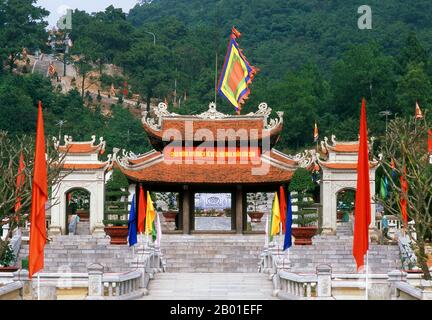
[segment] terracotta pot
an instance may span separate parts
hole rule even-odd
[[[177,214],[177,211],[167,211],[162,213],[165,219],[165,222],[175,222],[175,218]]]
[[[337,211],[337,219],[338,221],[342,221],[344,214],[342,211]]]
[[[251,212],[247,212],[250,218],[251,218],[251,222],[253,222],[257,223],[261,222],[261,218],[262,218],[264,214],[263,212],[259,212],[253,211]]]
[[[116,245],[123,245],[129,243],[127,242],[128,232],[128,227],[126,226],[111,226],[109,227],[105,227],[104,229],[107,235],[111,237],[110,243]]]
[[[20,269],[18,268],[20,267],[14,266],[10,266],[6,267],[0,267],[0,272],[14,272]]]
[[[316,227],[299,227],[295,228],[292,228],[292,234],[295,238],[295,240],[294,244],[297,245],[312,245],[312,238],[317,232],[318,228]]]

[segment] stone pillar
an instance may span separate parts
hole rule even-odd
[[[420,285],[420,287],[422,291],[422,295],[421,299],[424,300],[432,300],[432,281],[430,280],[421,280]]]
[[[332,192],[332,188],[331,181],[325,181],[328,177],[328,173],[323,172],[323,177],[321,182],[320,195],[321,200],[322,220],[322,234],[335,234],[336,230],[336,211],[335,207],[336,203],[333,204],[334,199],[335,195]],[[334,217],[331,216],[334,215]]]
[[[65,211],[64,205],[62,202],[62,198],[60,197],[67,197],[65,196],[67,195],[63,194],[63,190],[58,184],[53,186],[53,198],[52,202],[55,204],[50,208],[51,214],[51,221],[49,227],[49,235],[52,236],[60,235],[62,234],[62,209],[63,207]],[[63,211],[64,215],[66,215],[66,212],[64,212]]]
[[[398,298],[397,291],[395,286],[396,282],[404,282],[406,281],[407,273],[404,272],[400,270],[393,270],[388,273],[389,291],[389,299],[393,300],[397,300]]]
[[[317,273],[317,296],[320,297],[330,297],[332,296],[331,283],[332,282],[331,277],[332,270],[330,266],[328,265],[318,265],[316,269]]]
[[[57,300],[56,284],[50,283],[48,279],[43,279],[45,280],[40,279],[38,284],[38,279],[35,275],[32,279],[32,285],[31,283],[32,289],[31,288],[32,296],[32,300]]]
[[[186,184],[183,188],[183,200],[182,198],[183,204],[182,208],[183,212],[183,234],[189,234],[190,232],[190,193],[189,189],[187,185]]]
[[[2,240],[6,239],[6,237],[9,231],[9,227],[10,229],[9,223],[7,223],[3,225],[2,228]]]
[[[243,186],[239,185],[236,188],[235,201],[236,201],[235,205],[236,231],[237,234],[242,234],[243,232],[243,194],[242,187]]]
[[[103,277],[103,273],[104,267],[101,265],[96,263],[88,266],[88,295],[86,299],[89,300],[98,300],[103,299],[104,293],[103,282],[102,284]]]
[[[95,187],[91,188],[90,203],[90,230],[92,235],[99,237],[104,237],[105,235],[103,220],[104,220],[105,195],[105,185],[104,172],[97,172],[97,181]]]

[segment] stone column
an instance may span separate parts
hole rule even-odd
[[[61,201],[65,201],[66,196],[63,192],[63,190],[58,184],[53,186],[53,198],[52,202],[55,204],[50,208],[51,214],[51,221],[49,227],[49,235],[51,236],[62,235],[62,212],[66,215],[66,213],[61,210],[64,209],[65,211],[64,205]],[[64,197],[64,199],[61,198]]]
[[[104,293],[103,282],[102,284],[103,276],[103,272],[104,268],[102,265],[95,263],[97,264],[92,264],[88,266],[88,295],[86,299],[89,300],[98,300],[103,299]]]
[[[388,273],[389,291],[389,299],[393,300],[397,300],[398,298],[397,291],[395,286],[396,282],[405,282],[406,280],[407,274],[404,272],[400,270],[393,270]]]
[[[332,296],[331,283],[331,276],[332,270],[330,266],[328,265],[318,265],[316,270],[317,272],[317,296],[320,297],[330,297]]]
[[[90,230],[93,236],[100,237],[104,237],[105,235],[103,220],[104,220],[105,195],[105,189],[104,172],[97,172],[97,178],[98,180],[94,187],[91,191],[90,208]]]
[[[236,233],[239,234],[243,234],[243,195],[242,186],[237,184],[235,198],[236,203],[235,207],[236,223]]]
[[[320,196],[321,200],[322,220],[322,234],[334,234],[336,230],[335,231],[335,226],[333,222],[333,218],[332,215],[334,215],[334,219],[336,219],[336,210],[334,210],[334,206],[332,203],[334,196],[332,193],[332,188],[331,181],[324,180],[324,179],[328,178],[328,173],[323,172],[323,179],[320,190],[321,194]]]
[[[186,184],[183,188],[183,200],[182,198],[183,204],[182,208],[183,212],[183,234],[189,234],[190,232],[190,193],[189,189],[187,185]]]

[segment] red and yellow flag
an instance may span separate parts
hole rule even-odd
[[[230,102],[236,108],[236,112],[239,114],[242,106],[250,93],[248,86],[252,81],[257,71],[256,67],[251,66],[242,52],[237,43],[236,38],[239,38],[241,35],[235,27],[233,27],[223,68],[219,79],[218,92]]]
[[[423,116],[422,112],[418,103],[418,101],[416,101],[415,117],[415,119],[422,119],[423,117]]]
[[[44,249],[46,242],[46,230],[45,205],[48,198],[47,167],[46,163],[45,150],[44,124],[43,122],[42,105],[39,101],[36,137],[32,190],[31,213],[30,220],[31,224],[30,228],[29,249],[29,279],[36,273],[44,267]]]
[[[153,226],[153,222],[155,218],[155,212],[152,199],[151,198],[150,194],[147,190],[147,200],[146,217],[146,221],[145,234],[148,235],[152,234]]]
[[[138,227],[137,232],[142,234],[145,230],[146,207],[146,203],[145,194],[142,185],[140,183],[139,190],[138,209]]]
[[[314,136],[313,134],[314,138],[314,142],[317,142],[319,137],[318,126],[317,128],[317,124],[315,121],[314,132]]]

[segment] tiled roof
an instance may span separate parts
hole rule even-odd
[[[104,169],[107,165],[107,163],[95,164],[73,164],[67,163],[63,165],[62,168],[68,170],[93,170]]]
[[[357,170],[357,163],[332,163],[320,162],[320,165],[323,167],[330,169],[351,170]],[[372,168],[376,167],[377,164],[372,162],[370,162],[370,168]]]
[[[94,147],[92,143],[81,144],[83,143],[69,143],[68,145],[64,146],[59,146],[58,150],[61,152],[74,153],[93,153],[97,151],[101,147],[99,146],[95,146]]]
[[[352,144],[348,144],[338,143],[334,146],[327,146],[329,149],[335,152],[346,153],[357,153],[359,149],[359,145],[358,143]]]
[[[252,168],[258,168],[260,165],[246,164],[166,164],[163,160],[150,166],[137,170],[127,169],[121,166],[120,168],[125,175],[132,180],[137,181],[156,183],[179,183],[192,184],[196,183],[221,184],[239,183],[244,184],[269,183],[279,183],[288,181],[292,178],[293,171],[284,169],[271,165],[269,167],[269,171],[263,175],[252,175]]]
[[[134,181],[138,181],[152,183],[177,183],[192,184],[197,183],[220,184],[236,184],[279,183],[286,182],[290,180],[294,171],[299,165],[296,161],[283,156],[280,152],[272,150],[254,161],[250,161],[244,164],[238,161],[234,164],[229,163],[221,164],[216,163],[212,164],[205,163],[201,164],[196,162],[189,164],[184,161],[180,164],[164,161],[163,153],[154,151],[136,159],[127,159],[127,163],[117,161],[116,164],[128,178]],[[260,174],[253,171],[264,166],[264,171]]]

